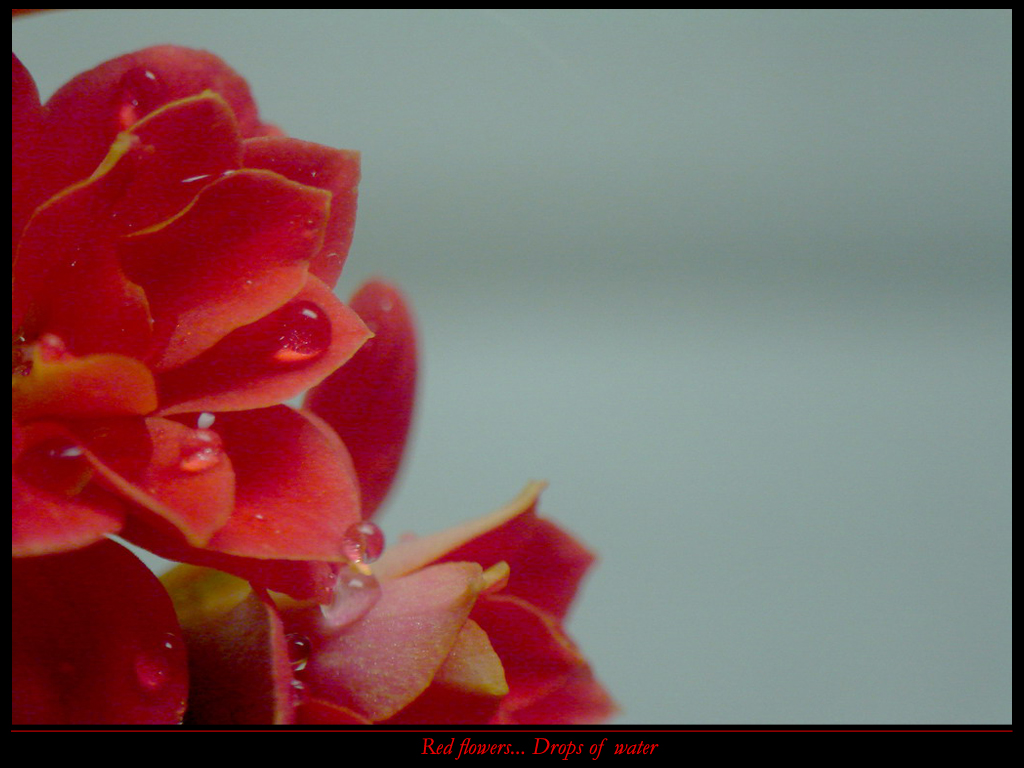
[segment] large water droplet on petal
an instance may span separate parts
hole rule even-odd
[[[339,629],[359,619],[374,606],[381,596],[381,588],[375,576],[364,566],[360,568],[355,565],[343,565],[340,570],[332,592],[332,598],[329,604],[321,606],[324,622],[329,629]]]
[[[51,438],[32,447],[18,458],[17,469],[19,476],[36,486],[45,490],[71,497],[81,492],[92,477],[93,471],[81,446],[62,438]]]
[[[164,635],[156,647],[150,650],[140,652],[136,655],[134,665],[136,678],[140,687],[148,693],[156,693],[167,683],[170,677],[171,669],[170,655],[175,651],[176,638],[169,633]]]
[[[166,97],[167,89],[165,84],[156,73],[145,67],[139,66],[126,71],[120,80],[118,117],[123,131],[128,128],[147,114],[161,105]]]
[[[288,364],[303,362],[322,354],[331,344],[331,322],[321,308],[313,302],[300,300],[291,303],[276,312],[274,316],[278,324],[276,331],[276,348],[272,356],[275,361]]]
[[[380,528],[371,521],[361,521],[350,526],[345,533],[342,545],[344,554],[351,563],[370,563],[376,561],[382,553],[384,548],[384,535]]]
[[[222,440],[218,434],[210,429],[201,428],[192,430],[182,438],[180,446],[180,454],[179,467],[186,472],[202,472],[215,466],[222,461],[224,453]]]
[[[311,650],[311,642],[306,636],[296,633],[288,633],[286,637],[287,648],[289,657],[293,671],[298,672],[303,670],[306,666],[310,656]]]
[[[52,362],[67,358],[70,354],[66,344],[63,339],[56,335],[51,333],[45,333],[36,341],[36,346],[41,360],[49,362]]]

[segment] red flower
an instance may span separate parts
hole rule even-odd
[[[529,486],[514,502],[492,514],[443,533],[398,544],[386,552],[359,589],[341,587],[338,615],[248,589],[242,582],[205,569],[184,566],[165,578],[185,627],[196,675],[190,707],[196,722],[220,723],[291,722],[314,723],[583,723],[604,721],[615,707],[562,627],[562,621],[593,556],[557,526],[536,516],[535,507],[542,483]],[[244,691],[251,693],[240,707],[235,694]]]
[[[318,417],[280,404],[326,379],[372,335],[358,315],[332,295],[353,233],[359,155],[291,139],[260,121],[244,81],[211,54],[167,46],[124,56],[77,77],[42,106],[31,77],[15,57],[12,62],[12,425],[13,721],[20,723],[174,723],[182,719],[187,685],[185,648],[169,598],[147,567],[105,536],[115,533],[167,557],[210,565],[298,597],[325,599],[360,512],[357,472],[338,435]],[[359,432],[362,460],[378,451],[395,457],[394,430],[379,431],[349,416],[347,423]],[[362,292],[368,317],[393,290],[375,283]],[[411,409],[411,395],[389,405]]]
[[[330,292],[344,262],[354,224],[358,155],[290,139],[260,121],[244,81],[211,54],[162,46],[122,57],[75,78],[41,106],[30,77],[15,58],[13,66],[14,252],[12,293],[13,551],[16,557],[75,551],[116,532],[168,557],[211,564],[307,597],[320,585],[296,562],[338,561],[347,528],[360,518],[358,488],[347,451],[323,422],[280,404],[321,381],[348,359],[370,335],[360,318]]]
[[[604,720],[614,706],[561,626],[591,556],[576,540],[534,514],[540,483],[492,515],[441,534],[398,544],[370,567],[384,542],[370,521],[394,480],[409,429],[415,386],[416,344],[412,317],[400,292],[377,280],[366,285],[346,308],[332,293],[351,240],[358,175],[358,155],[290,139],[260,121],[244,81],[211,54],[162,46],[122,57],[79,76],[41,106],[29,74],[13,60],[12,466],[13,718],[16,723],[156,723],[424,722],[572,723]],[[161,584],[112,534],[184,563]],[[281,404],[309,389],[305,411]]]

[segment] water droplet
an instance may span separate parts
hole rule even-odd
[[[69,351],[66,344],[63,339],[52,333],[45,333],[37,340],[36,346],[41,360],[49,362],[57,361],[70,355]]]
[[[33,446],[19,457],[17,463],[17,474],[32,484],[48,491],[65,495],[69,497],[77,495],[85,488],[92,476],[93,470],[86,457],[83,447],[66,439],[60,438],[51,438]]]
[[[297,707],[303,704],[307,699],[306,687],[302,681],[295,679],[290,680],[292,705]]]
[[[166,633],[151,652],[139,652],[135,658],[134,669],[139,686],[145,691],[151,693],[156,693],[169,681],[171,672],[171,655],[176,651],[176,642],[173,635]]]
[[[370,563],[376,561],[382,553],[384,548],[384,534],[377,525],[368,520],[353,524],[347,529],[342,543],[343,553],[350,562],[357,563]]]
[[[311,650],[311,644],[309,639],[303,635],[295,633],[290,633],[286,635],[287,650],[293,671],[297,672],[301,671],[305,668],[310,656]]]
[[[220,463],[224,455],[222,440],[218,434],[210,429],[201,428],[190,431],[181,441],[179,467],[186,472],[199,472],[207,470]]]
[[[156,73],[146,67],[138,66],[126,71],[120,82],[120,106],[118,112],[118,117],[123,131],[163,103],[167,94],[166,86]]]
[[[363,616],[374,606],[381,596],[381,588],[375,576],[364,566],[360,568],[350,564],[341,566],[332,594],[331,602],[320,607],[326,626],[331,629],[339,629],[350,624]]]
[[[65,444],[49,448],[47,452],[52,458],[61,459],[67,459],[80,457],[84,455],[84,450],[81,446],[73,444]]]
[[[322,354],[331,344],[331,326],[330,321],[320,307],[313,302],[301,300],[290,303],[272,315],[276,322],[276,348],[272,356],[275,361],[283,363],[303,362]]]

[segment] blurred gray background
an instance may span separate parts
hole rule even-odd
[[[531,477],[550,480],[542,510],[582,537],[603,559],[586,584],[569,628],[622,708],[617,723],[1009,723],[1012,697],[1011,14],[1007,11],[814,12],[810,11],[146,11],[57,12],[14,22],[13,44],[46,95],[76,72],[135,48],[166,41],[215,51],[247,77],[265,117],[296,137],[363,151],[364,172],[355,242],[340,289],[343,297],[374,273],[401,283],[414,302],[421,327],[424,370],[416,431],[402,483],[381,522],[388,536],[430,532],[502,505]]]

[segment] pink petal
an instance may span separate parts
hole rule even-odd
[[[404,724],[460,725],[489,722],[497,714],[499,706],[508,689],[501,662],[495,653],[485,632],[470,618],[463,627],[455,645],[428,689],[408,706],[387,721],[389,725]]]
[[[301,703],[297,710],[297,723],[304,725],[371,725],[372,721],[347,708],[325,701],[311,698]]]
[[[579,667],[566,678],[561,685],[545,696],[515,711],[501,711],[494,722],[505,724],[539,725],[550,724],[582,725],[603,723],[617,713],[618,707],[604,688],[594,677],[589,667]]]
[[[400,580],[383,584],[383,596],[364,618],[335,634],[323,634],[310,611],[286,611],[283,616],[289,630],[305,635],[312,641],[312,652],[306,668],[300,676],[311,697],[350,709],[374,721],[386,719],[405,707],[425,690],[453,648],[479,590],[481,569],[472,563],[452,563],[425,569]]]

